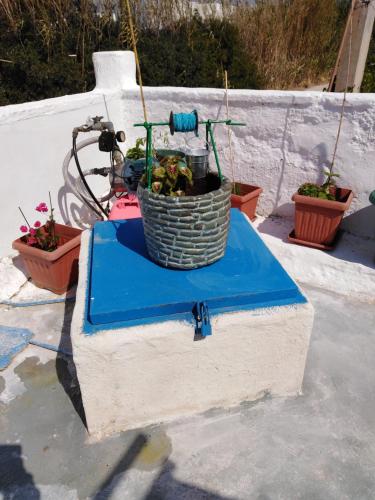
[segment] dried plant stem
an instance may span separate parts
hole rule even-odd
[[[22,210],[19,206],[18,208],[22,215],[25,221],[29,228],[31,227]]]
[[[144,119],[147,123],[147,112],[146,107],[143,90],[143,86],[140,66],[134,29],[131,10],[129,0],[126,0],[127,11],[130,31],[133,50],[135,55],[136,64],[138,76],[142,103]]]
[[[344,94],[341,109],[338,130],[335,143],[332,160],[329,171],[331,175],[332,174],[336,157],[338,146],[338,144],[341,132],[344,113],[345,106],[348,87],[349,78],[351,62],[352,43],[353,21],[353,14],[355,6],[356,0],[352,0],[351,9],[349,15],[349,42],[348,63],[346,79]]]
[[[51,194],[49,190],[50,213],[50,223],[52,227],[52,236],[55,243],[56,234],[55,236],[55,223],[53,213],[54,210],[52,205]]]
[[[231,136],[232,132],[229,125],[227,127],[228,139],[230,155],[230,162],[231,168],[232,182],[234,185],[234,190],[236,186],[234,167],[233,151],[232,146],[232,138]],[[228,85],[228,75],[226,69],[224,73],[225,86],[226,108],[226,117],[228,121],[229,119],[229,106]]]

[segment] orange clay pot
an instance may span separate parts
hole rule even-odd
[[[237,208],[248,216],[251,221],[254,221],[256,218],[256,210],[259,197],[262,192],[262,188],[256,186],[239,183],[236,182],[235,185],[240,194],[231,194],[231,204],[232,208]]]
[[[71,286],[77,282],[78,276],[78,262],[82,230],[55,223],[55,230],[56,234],[59,238],[58,248],[52,252],[48,252],[40,249],[29,246],[23,241],[23,237],[19,238],[13,242],[12,247],[18,251],[23,259],[26,269],[34,284],[39,287],[48,289],[57,294],[62,294],[68,290]]]
[[[332,245],[345,212],[349,207],[353,198],[353,193],[351,190],[342,188],[335,188],[332,192],[337,201],[323,199],[301,195],[295,193],[292,198],[295,203],[295,228],[294,232],[295,240],[299,240],[305,244],[312,243],[306,246],[315,246],[319,245],[323,248]]]

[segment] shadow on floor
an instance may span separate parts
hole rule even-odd
[[[41,497],[40,493],[34,482],[33,477],[24,467],[22,453],[22,447],[19,445],[0,445],[0,492],[2,500],[19,500],[23,499],[32,500],[39,500]]]
[[[163,500],[167,498],[203,500],[234,500],[229,497],[225,497],[193,485],[178,480],[173,477],[173,473],[175,466],[172,461],[168,460],[164,465],[160,473],[153,483],[148,493],[144,496],[144,500]]]
[[[117,485],[122,478],[122,476],[131,466],[147,442],[147,436],[141,433],[136,436],[136,437],[128,449],[98,488],[97,493],[93,496],[93,500],[106,500],[110,498]]]
[[[289,218],[271,215],[263,220],[258,224],[257,228],[259,232],[273,236],[281,240],[286,243],[288,243],[288,234],[292,231],[294,224],[293,218]]]
[[[166,460],[163,465],[161,470],[144,497],[144,500],[163,500],[166,498],[173,498],[177,499],[182,498],[198,500],[230,500],[229,497],[224,497],[190,484],[179,481],[173,477],[173,473],[175,466],[172,461]],[[116,488],[123,479],[128,469],[130,469],[148,442],[146,434],[140,433],[135,438],[131,445],[97,489],[97,493],[93,496],[93,500],[109,500]]]
[[[23,258],[19,255],[17,255],[12,258],[13,265],[20,271],[25,275],[26,280],[29,280],[30,278],[29,274],[28,273],[24,264]]]
[[[56,359],[56,372],[59,381],[70,400],[76,412],[80,418],[87,430],[87,425],[85,413],[81,395],[80,387],[77,375],[73,356],[67,356],[61,353],[58,353]],[[62,329],[59,346],[59,350],[72,353],[71,330],[71,325],[75,302],[76,301],[66,301],[65,304],[64,317]]]
[[[343,230],[339,229],[335,242],[335,246],[333,250],[328,251],[320,250],[313,250],[317,252],[324,252],[337,259],[349,262],[360,264],[371,269],[375,269],[375,240],[367,239],[345,232],[346,220],[352,218],[356,217],[357,212],[344,219],[342,226]],[[270,216],[259,223],[257,228],[260,233],[267,234],[276,238],[289,245],[294,245],[288,241],[288,236],[294,225],[294,220],[291,218],[283,218],[275,216]],[[375,226],[375,218],[374,223]]]

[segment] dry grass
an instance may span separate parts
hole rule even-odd
[[[242,6],[233,14],[233,19],[240,31],[242,42],[245,46],[250,58],[254,61],[262,78],[265,88],[290,88],[317,83],[327,78],[334,62],[339,42],[342,25],[339,9],[335,0],[258,0],[254,7]]]
[[[249,56],[249,60],[255,64],[265,88],[291,88],[318,82],[327,77],[334,63],[340,36],[341,24],[336,0],[258,0],[255,6],[242,5],[231,14],[228,8],[228,0],[222,0],[224,15],[232,20],[239,29],[241,42]],[[71,0],[0,0],[0,23],[16,35],[21,30],[26,17],[32,21],[35,30],[51,57],[68,30],[65,12],[76,12],[81,26],[76,35],[76,51],[80,56],[83,73],[88,42],[100,42],[106,29],[110,29],[114,6],[120,16],[120,22],[117,48],[130,46],[128,23],[124,1],[103,0],[101,15],[95,13],[92,0],[82,0],[78,2]],[[131,0],[134,17],[139,28],[158,31],[162,26],[172,30],[183,19],[188,19],[193,15],[189,0]],[[213,16],[215,9],[208,3],[206,15]]]

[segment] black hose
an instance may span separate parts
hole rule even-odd
[[[102,218],[102,214],[99,212],[102,212],[107,219],[109,217],[108,216],[106,212],[101,205],[90,188],[86,180],[81,168],[78,157],[76,143],[76,138],[77,137],[73,136],[73,153],[77,168],[78,171],[82,181],[88,193],[91,197],[95,204],[96,204],[100,211],[98,211],[95,207],[85,200],[87,204],[98,216]]]

